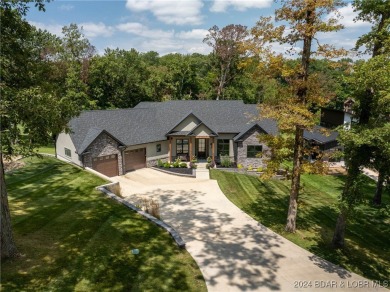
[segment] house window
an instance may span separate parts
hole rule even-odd
[[[65,156],[69,157],[70,159],[71,157],[71,150],[67,148],[65,148]]]
[[[156,151],[157,153],[161,152],[161,144],[157,144],[156,147]]]
[[[262,145],[247,145],[247,158],[256,158],[258,154],[262,152]]]
[[[218,139],[217,142],[217,156],[220,156],[229,155],[229,152],[230,144],[228,139]]]
[[[176,142],[176,153],[179,154],[188,154],[189,152],[189,140],[187,139],[177,139]]]

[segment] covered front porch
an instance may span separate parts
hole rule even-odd
[[[213,160],[215,160],[215,138],[208,136],[195,136],[197,137],[180,135],[181,136],[169,136],[169,148],[168,152],[169,156],[169,161],[173,161],[179,158],[183,161],[190,161],[192,157],[196,157],[198,161],[206,161],[209,156]]]
[[[190,161],[195,156],[199,160],[206,160],[209,156],[214,162],[215,158],[215,145],[217,134],[208,126],[192,113],[191,113],[186,116],[174,127],[166,135],[169,141],[169,147],[168,154],[170,163],[178,158],[179,158],[183,161]]]

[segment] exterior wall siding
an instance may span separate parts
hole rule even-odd
[[[64,159],[69,161],[77,165],[82,166],[82,162],[79,155],[76,153],[76,149],[71,138],[69,134],[64,133],[60,133],[57,138],[56,143],[56,149],[57,155]],[[65,155],[65,148],[69,149],[71,153],[71,157]]]
[[[211,133],[209,129],[206,126],[202,125],[200,126],[194,131],[194,135],[200,137],[210,137]]]
[[[110,136],[102,132],[91,144],[86,150],[85,152],[88,152],[84,155],[84,166],[92,168],[92,158],[115,154],[118,155],[118,167],[119,175],[123,175],[123,159],[122,152],[119,148],[120,144]]]
[[[259,142],[258,135],[261,133],[259,129],[253,129],[247,133],[242,137],[242,141],[236,143],[236,152],[235,156],[237,157],[236,160],[237,165],[241,164],[245,167],[251,166],[255,168],[263,166],[263,161],[269,154],[269,148],[264,144]],[[262,145],[263,152],[263,156],[260,158],[247,158],[247,145]]]

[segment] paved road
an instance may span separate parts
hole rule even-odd
[[[144,197],[154,198],[160,202],[161,214],[162,219],[176,229],[186,242],[186,248],[198,264],[204,276],[209,291],[342,291],[382,291],[372,287],[372,282],[338,267],[315,256],[266,228],[248,216],[228,200],[221,191],[216,181],[207,179],[198,179],[173,176],[150,169],[142,169],[113,179],[120,182],[123,193],[130,202],[135,203]]]

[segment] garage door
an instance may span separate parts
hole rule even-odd
[[[131,150],[125,152],[125,165],[126,171],[129,171],[138,169],[146,167],[146,153],[145,148],[141,148],[139,149]]]
[[[110,177],[119,175],[118,174],[118,162],[117,155],[107,155],[109,156],[105,156],[93,158],[92,164],[92,168],[97,171],[105,175]]]

